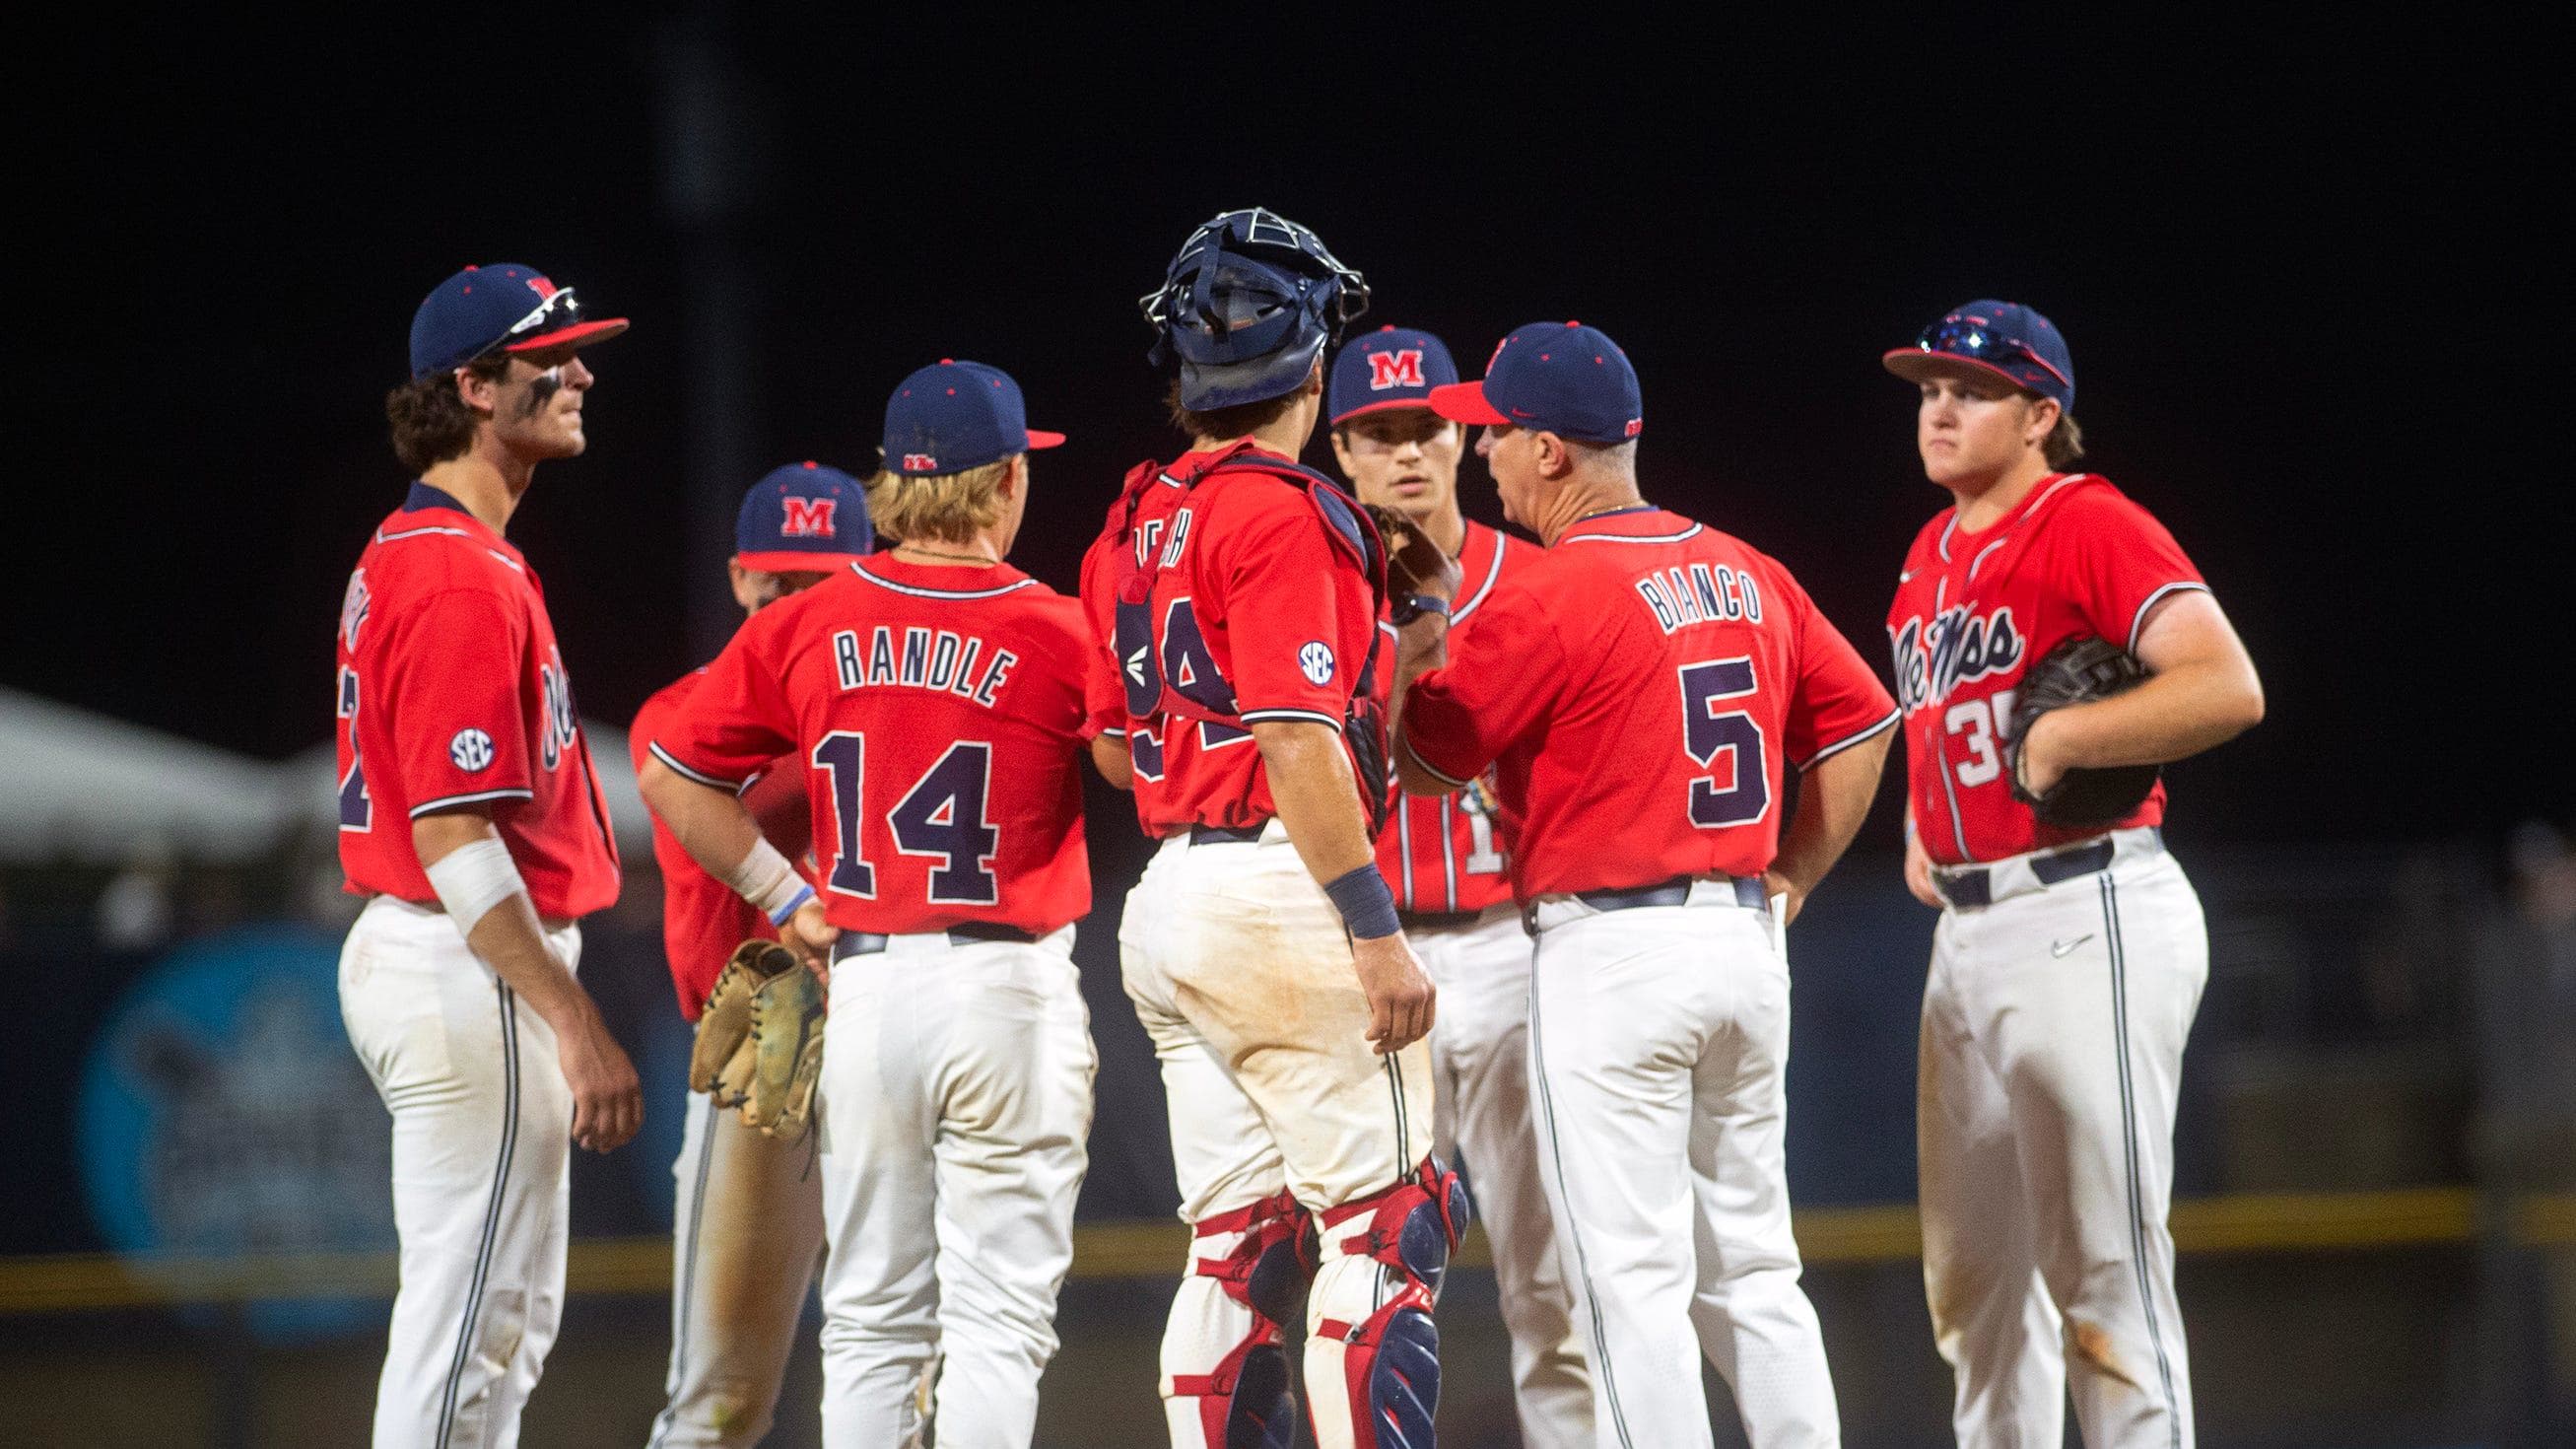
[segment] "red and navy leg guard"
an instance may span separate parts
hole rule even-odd
[[[1301,1311],[1305,1286],[1312,1272],[1307,1215],[1285,1191],[1248,1207],[1197,1223],[1194,1235],[1201,1238],[1230,1233],[1242,1234],[1234,1250],[1222,1258],[1202,1258],[1195,1261],[1194,1272],[1217,1279],[1226,1296],[1243,1305],[1253,1317],[1248,1333],[1206,1375],[1174,1375],[1174,1393],[1196,1398],[1207,1449],[1289,1449],[1296,1437],[1296,1403],[1280,1325]]]
[[[1469,1199],[1456,1174],[1427,1159],[1416,1173],[1385,1193],[1325,1211],[1320,1227],[1329,1250],[1374,1260],[1397,1276],[1395,1291],[1366,1319],[1357,1323],[1325,1317],[1315,1331],[1341,1339],[1355,1449],[1433,1449],[1440,1380],[1437,1330],[1431,1314],[1451,1252],[1461,1239],[1470,1219]],[[1360,1231],[1344,1235],[1340,1230],[1360,1218]]]

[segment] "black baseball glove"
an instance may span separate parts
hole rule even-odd
[[[2033,724],[2048,711],[2113,696],[2137,685],[2148,676],[2140,663],[2121,647],[2096,636],[2072,636],[2062,641],[2025,672],[2015,698],[2005,752],[2012,793],[2044,823],[2064,827],[2103,825],[2122,819],[2142,803],[2158,781],[2159,767],[2152,765],[2070,769],[2043,795],[2033,794],[2024,783],[2021,746]]]

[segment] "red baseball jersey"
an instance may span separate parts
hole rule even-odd
[[[1584,520],[1497,587],[1452,646],[1449,664],[1418,679],[1405,709],[1405,744],[1431,773],[1460,785],[1494,765],[1516,897],[1657,884],[1686,875],[1759,876],[1777,854],[1784,767],[1803,769],[1896,723],[1895,703],[1850,644],[1823,617],[1784,567],[1735,538],[1658,508],[1642,506]]]
[[[1287,464],[1282,456],[1240,445],[1218,452],[1194,451],[1164,467],[1139,469],[1084,563],[1083,600],[1094,642],[1086,692],[1092,729],[1126,739],[1134,769],[1134,797],[1143,829],[1157,838],[1200,824],[1237,827],[1261,824],[1277,814],[1257,745],[1246,725],[1263,720],[1307,720],[1343,731],[1362,794],[1384,781],[1379,741],[1354,741],[1344,727],[1356,692],[1383,698],[1385,665],[1375,661],[1379,604],[1359,552],[1340,538],[1310,489],[1262,472],[1210,470],[1220,461],[1247,455]],[[1150,636],[1121,658],[1118,625],[1121,579],[1131,576]],[[1180,696],[1190,713],[1173,712],[1165,692]]]
[[[2207,587],[2166,528],[2104,479],[2088,473],[2044,477],[2008,515],[1973,535],[1957,527],[1956,509],[1943,510],[1924,526],[1908,553],[1887,623],[1904,717],[1915,830],[1932,859],[1945,865],[1994,860],[2119,828],[2160,824],[2165,798],[2161,782],[2134,813],[2112,826],[2069,829],[2044,825],[2011,794],[2002,748],[2023,670],[2069,636],[2096,635],[2133,650],[2153,605],[2178,591]]]
[[[739,943],[751,938],[776,939],[778,934],[763,915],[695,862],[657,815],[653,821],[653,850],[662,875],[665,950],[683,1017],[696,1021],[721,969]],[[805,859],[810,838],[804,772],[784,758],[765,770],[741,797],[769,841],[792,861]],[[702,666],[651,696],[639,710],[630,730],[630,751],[639,772],[650,755],[649,742],[670,725],[707,672]]]
[[[1475,912],[1512,898],[1494,795],[1480,785],[1447,796],[1399,796],[1397,808],[1378,841],[1378,862],[1402,910],[1431,913]],[[1539,552],[1531,544],[1469,520],[1459,557],[1462,581],[1452,612],[1452,646],[1503,578],[1514,575]]]
[[[415,851],[410,822],[419,816],[463,804],[488,809],[540,916],[574,919],[615,901],[621,874],[608,810],[579,726],[574,697],[537,578],[519,552],[443,491],[415,482],[404,505],[378,525],[346,587],[336,647],[340,853],[349,891],[435,905],[437,899]]]
[[[781,754],[802,759],[820,893],[830,922],[843,929],[905,935],[981,921],[1047,934],[1089,910],[1090,886],[1076,763],[1085,750],[1082,674],[1088,642],[1078,604],[1008,565],[974,568],[910,565],[882,553],[751,616],[674,718],[648,742],[657,759],[697,781],[734,790]]]

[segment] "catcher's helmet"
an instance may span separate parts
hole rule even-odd
[[[1361,274],[1338,261],[1310,229],[1257,206],[1224,212],[1195,230],[1172,259],[1162,285],[1139,302],[1157,337],[1147,359],[1158,367],[1178,358],[1182,407],[1199,412],[1281,397],[1304,382],[1327,346],[1338,340],[1345,325],[1366,311],[1369,293]]]

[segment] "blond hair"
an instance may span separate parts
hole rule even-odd
[[[1018,454],[954,474],[910,476],[882,469],[866,483],[869,516],[874,529],[897,542],[939,541],[963,545],[999,521],[1005,509],[1001,486]]]
[[[2043,443],[2044,458],[2051,468],[2062,471],[2084,455],[2084,441],[2081,427],[2069,412],[2062,411]]]

